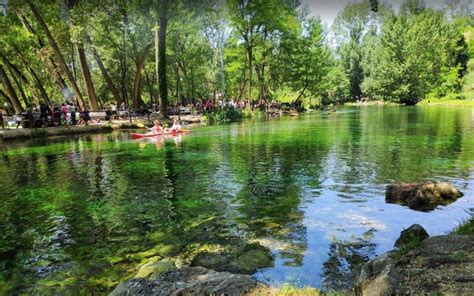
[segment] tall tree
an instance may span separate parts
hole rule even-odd
[[[0,80],[2,83],[8,95],[9,100],[16,113],[20,113],[24,111],[23,106],[22,106],[13,86],[9,78],[8,77],[6,72],[2,64],[0,64]]]
[[[77,20],[77,14],[82,15],[84,11],[79,11],[79,13],[73,13],[79,9],[77,0],[66,0],[66,4],[68,9],[68,20],[70,29],[72,32],[72,39],[79,58],[80,65],[82,76],[84,81],[90,104],[91,108],[95,111],[99,110],[98,102],[95,91],[94,86],[85,52],[83,43],[85,31],[83,26],[81,26]]]
[[[58,46],[47,25],[42,16],[36,7],[31,0],[26,0],[34,15],[40,25],[44,31],[52,48],[60,64],[62,69],[69,81],[72,86],[73,92],[75,97],[78,102],[80,108],[85,110],[86,106],[81,93],[72,73],[67,65],[63,56]]]
[[[160,10],[160,14],[159,21],[160,19],[159,36],[158,53],[159,57],[158,66],[158,79],[159,83],[160,103],[160,113],[163,118],[167,118],[168,116],[167,112],[168,100],[168,91],[166,70],[167,70],[166,43],[167,32],[168,16],[168,0],[159,0],[158,12]]]
[[[102,75],[103,76],[112,95],[118,105],[121,105],[123,102],[123,100],[119,93],[115,84],[109,74],[101,58],[90,37],[87,32],[84,32],[84,38],[90,49],[98,66],[101,71]]]

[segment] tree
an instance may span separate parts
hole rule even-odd
[[[8,77],[6,72],[1,63],[0,65],[0,80],[6,90],[8,99],[10,104],[12,105],[16,113],[20,113],[24,111],[23,106],[22,106],[18,97],[10,80]]]
[[[329,49],[324,43],[324,34],[321,22],[317,19],[313,18],[303,22],[301,30],[283,36],[281,54],[279,57],[282,74],[280,75],[285,76],[286,84],[290,86],[293,90],[298,92],[298,95],[295,99],[295,103],[300,102],[307,91],[312,97],[319,97],[324,92],[322,87],[324,78],[330,72],[332,57]]]
[[[159,40],[158,45],[158,75],[160,98],[159,96],[160,104],[160,113],[163,118],[167,118],[168,116],[167,112],[168,100],[168,90],[166,70],[167,70],[166,44],[168,17],[168,0],[159,0],[159,5],[157,10],[161,12],[159,18],[160,24],[158,36]]]
[[[380,38],[376,43],[369,69],[369,75],[363,84],[364,91],[376,97],[406,104],[415,104],[433,90],[449,81],[449,85],[453,85],[452,71],[454,71],[455,79],[459,78],[458,71],[465,61],[458,56],[463,50],[457,49],[459,34],[454,26],[449,24],[441,12],[426,8],[421,10],[421,1],[410,1],[403,5],[404,9],[399,16],[394,16],[384,25]]]
[[[339,45],[337,51],[340,57],[343,67],[350,82],[350,93],[353,98],[359,97],[362,95],[361,84],[364,79],[364,71],[362,66],[362,62],[364,47],[363,41],[366,30],[369,26],[370,19],[370,12],[372,8],[371,4],[367,1],[358,2],[350,3],[344,7],[343,11],[339,13],[334,22],[333,26],[333,30],[336,36],[336,39]]]
[[[33,13],[38,22],[44,31],[52,48],[53,48],[55,54],[60,64],[63,71],[66,75],[72,87],[80,108],[85,110],[86,106],[81,93],[74,78],[72,73],[67,65],[63,56],[58,46],[47,25],[36,7],[31,0],[26,0]]]

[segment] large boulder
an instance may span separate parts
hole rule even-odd
[[[421,225],[417,224],[413,224],[413,225],[406,229],[401,232],[400,237],[396,240],[395,245],[396,248],[408,247],[412,247],[417,246],[425,239],[429,237],[429,235],[427,232]]]
[[[434,209],[439,205],[448,205],[464,195],[455,186],[449,183],[441,182],[427,181],[422,183],[400,183],[386,186],[386,203],[395,203],[405,205],[414,210],[423,211],[430,211]]]
[[[200,267],[186,267],[176,270],[166,271],[153,280],[139,279],[132,279],[118,285],[110,295],[115,296],[144,295],[223,295],[235,296],[244,294],[260,285],[248,275],[233,274],[225,272],[218,272]]]
[[[419,247],[402,253],[392,251],[367,262],[361,269],[356,279],[355,286],[355,295],[471,295],[474,290],[474,236],[443,235],[428,238],[422,241]]]
[[[354,288],[356,295],[391,295],[395,294],[399,279],[397,278],[397,274],[394,269],[396,261],[394,260],[391,252],[382,255],[370,261],[363,265],[359,273],[356,277]]]
[[[274,259],[272,254],[269,249],[266,248],[257,243],[253,243],[231,250],[233,251],[211,252],[205,251],[197,254],[194,258],[191,263],[192,266],[199,266],[219,271],[226,271],[234,273],[251,274],[257,271],[257,269],[263,268],[272,267]]]

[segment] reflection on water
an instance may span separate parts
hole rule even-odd
[[[81,291],[85,293],[105,293],[122,280],[134,274],[151,250],[162,257],[174,257],[199,246],[218,245],[231,246],[240,241],[258,242],[275,253],[274,267],[257,271],[255,277],[276,286],[287,281],[330,289],[349,288],[352,270],[356,265],[390,249],[401,230],[415,223],[420,223],[433,235],[449,231],[473,209],[474,118],[470,109],[428,108],[347,108],[334,115],[315,114],[266,122],[247,122],[227,126],[205,127],[178,138],[130,140],[127,133],[83,136],[9,144],[0,150],[0,221],[2,236],[0,243],[0,292],[48,293],[62,291]],[[452,182],[466,194],[455,203],[428,213],[422,213],[384,202],[385,185],[393,182],[426,180],[433,179]]]

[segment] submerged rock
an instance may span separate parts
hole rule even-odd
[[[260,285],[248,275],[233,274],[226,272],[218,272],[200,267],[184,267],[184,268],[165,272],[153,280],[139,279],[132,279],[118,285],[110,295],[116,296],[133,295],[227,295],[241,295]]]
[[[407,229],[406,229],[401,232],[400,236],[396,241],[394,246],[398,248],[409,245],[418,244],[425,239],[429,237],[429,235],[426,231],[421,225],[417,224],[414,224]]]
[[[474,290],[474,236],[443,235],[428,238],[422,241],[419,247],[404,254],[393,251],[380,256],[370,261],[364,265],[356,278],[355,287],[355,295],[439,295],[471,295]]]
[[[231,251],[213,252],[204,251],[196,255],[191,263],[192,266],[199,266],[219,271],[226,271],[235,273],[250,274],[261,268],[272,267],[274,258],[269,249],[266,248],[257,243],[253,243],[236,249]]]
[[[434,209],[439,205],[448,205],[464,195],[455,186],[449,183],[429,181],[421,183],[402,183],[390,185],[386,187],[386,203],[396,203],[406,205],[413,210],[424,211],[430,211]]]

